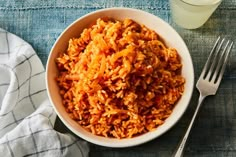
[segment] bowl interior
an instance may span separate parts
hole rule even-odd
[[[190,101],[193,89],[194,79],[194,72],[191,57],[189,53],[188,49],[182,39],[174,29],[168,24],[158,17],[143,11],[127,8],[111,8],[109,9],[99,10],[86,15],[80,18],[71,24],[60,36],[55,43],[51,50],[47,64],[46,69],[46,81],[49,98],[56,112],[59,117],[68,128],[77,135],[86,140],[93,143],[104,146],[113,147],[125,147],[137,145],[151,140],[161,135],[171,128],[174,124],[178,121],[185,111]],[[55,58],[57,58],[59,52],[64,52],[67,48],[69,39],[73,37],[79,37],[83,29],[89,26],[92,22],[96,21],[99,17],[112,17],[116,19],[121,20],[125,18],[129,18],[134,20],[139,23],[145,25],[149,28],[155,31],[163,38],[166,45],[172,47],[176,48],[181,58],[183,66],[182,74],[186,79],[186,81],[184,93],[180,100],[179,100],[170,117],[166,119],[165,123],[157,128],[156,130],[133,138],[120,140],[111,138],[100,137],[93,134],[85,130],[69,117],[65,110],[59,93],[59,89],[55,80],[58,74],[57,68],[55,62]]]

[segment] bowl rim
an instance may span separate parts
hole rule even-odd
[[[46,66],[46,74],[45,76],[47,93],[49,98],[49,100],[55,111],[58,116],[65,126],[70,130],[76,135],[89,142],[99,145],[103,146],[116,148],[129,147],[139,145],[150,141],[160,136],[170,130],[181,118],[187,109],[191,100],[194,88],[194,73],[193,62],[189,51],[184,41],[177,31],[168,23],[166,22],[158,16],[142,10],[132,8],[122,7],[111,7],[113,8],[108,8],[96,10],[82,16],[75,20],[64,29],[58,37],[51,49],[48,58]],[[92,138],[81,133],[69,124],[64,118],[57,108],[57,105],[53,103],[53,98],[52,100],[51,94],[49,90],[50,89],[48,80],[49,76],[48,70],[49,68],[49,61],[52,55],[52,53],[54,49],[58,42],[69,29],[75,24],[83,19],[87,18],[88,17],[101,12],[114,11],[114,10],[119,11],[125,10],[126,11],[131,11],[138,12],[142,14],[146,14],[147,16],[151,16],[156,19],[167,27],[172,30],[181,42],[183,47],[187,50],[187,57],[189,61],[190,65],[188,65],[191,70],[191,72],[189,76],[190,84],[190,91],[189,91],[187,99],[185,108],[178,114],[178,116],[175,121],[170,121],[169,126],[157,135],[149,134],[150,132],[144,134],[136,137],[125,139],[112,139],[113,141],[112,143],[108,142],[103,142]],[[93,135],[99,137],[97,138],[101,138],[96,135]],[[102,138],[107,138],[105,137],[101,137]]]

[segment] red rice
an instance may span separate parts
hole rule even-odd
[[[64,106],[69,115],[83,127],[94,134],[107,137],[124,138],[130,138],[153,130],[164,123],[165,119],[170,116],[175,105],[183,93],[185,80],[181,75],[181,70],[182,66],[180,58],[176,49],[166,47],[157,33],[144,26],[137,23],[130,19],[126,19],[122,21],[106,18],[102,19],[98,19],[95,24],[88,28],[84,29],[79,38],[73,38],[69,40],[69,45],[67,51],[62,53],[56,60],[59,71],[59,75],[57,79]]]

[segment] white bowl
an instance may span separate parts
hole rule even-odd
[[[175,30],[167,23],[161,19],[156,16],[146,12],[139,10],[127,8],[109,8],[107,9],[99,10],[88,14],[80,18],[67,27],[65,30],[59,37],[52,48],[49,56],[46,68],[46,82],[48,95],[51,102],[57,114],[63,123],[73,132],[80,137],[92,143],[103,146],[112,147],[126,147],[138,145],[149,141],[160,136],[164,133],[168,131],[181,117],[184,113],[187,108],[192,95],[194,82],[194,71],[191,57],[187,48],[183,40]],[[73,37],[79,37],[83,29],[96,20],[101,17],[105,17],[106,16],[112,17],[116,19],[121,20],[125,18],[130,18],[141,24],[143,24],[149,28],[157,32],[164,40],[167,46],[176,48],[181,58],[183,66],[182,70],[182,74],[186,80],[185,89],[183,94],[181,98],[176,105],[174,109],[172,114],[166,119],[164,124],[160,126],[155,130],[136,137],[124,139],[120,139],[101,137],[93,134],[87,131],[70,118],[63,105],[61,97],[59,93],[59,88],[55,79],[57,77],[58,73],[55,61],[55,58],[57,58],[59,52],[62,52],[67,49],[69,39]]]

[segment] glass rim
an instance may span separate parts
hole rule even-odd
[[[187,2],[185,1],[187,0],[179,0],[182,2],[189,5],[194,6],[209,6],[217,4],[223,1],[224,0],[220,0],[213,2],[215,3],[207,4],[194,4]]]

